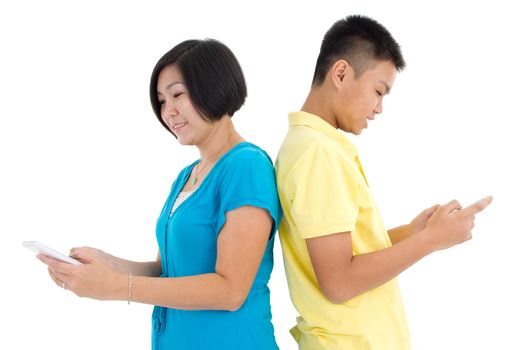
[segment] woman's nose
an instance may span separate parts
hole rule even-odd
[[[175,105],[175,104],[168,101],[164,103],[162,107],[161,114],[167,118],[178,115],[178,110]]]

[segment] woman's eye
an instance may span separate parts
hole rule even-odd
[[[174,93],[174,98],[178,98],[181,94],[182,96],[182,93],[176,93],[175,95]]]
[[[159,101],[160,106],[161,105],[164,105],[165,103],[165,101]]]
[[[381,92],[376,90],[376,93],[379,94],[377,95],[381,97],[382,95],[382,93]]]

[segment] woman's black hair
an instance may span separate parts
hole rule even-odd
[[[213,122],[219,120],[226,114],[232,117],[243,105],[247,96],[247,90],[244,76],[241,68],[232,51],[225,44],[213,39],[189,40],[181,42],[161,57],[154,68],[150,79],[150,98],[152,107],[158,119],[166,129],[171,131],[163,121],[161,115],[161,107],[158,97],[157,85],[160,72],[168,65],[175,65],[181,73],[193,106],[199,111],[204,120]]]

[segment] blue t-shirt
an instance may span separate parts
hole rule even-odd
[[[271,322],[270,293],[267,285],[273,266],[273,248],[275,233],[282,214],[276,188],[274,169],[271,160],[265,151],[247,141],[238,144],[220,158],[196,190],[170,215],[173,204],[186,182],[197,161],[183,169],[174,183],[157,223],[156,233],[161,257],[162,277],[181,277],[215,272],[218,236],[225,222],[225,213],[235,209],[247,205],[266,209],[273,219],[273,223],[266,249],[251,289],[246,300],[237,311],[204,310],[194,311],[174,309],[156,306],[153,313],[152,349],[186,349],[199,350],[203,349],[256,350],[278,349],[274,336],[274,330]]]

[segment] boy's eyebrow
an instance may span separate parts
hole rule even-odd
[[[385,95],[391,94],[390,93],[391,88],[390,87],[385,81],[381,80],[378,82],[384,85],[386,90],[385,91]]]

